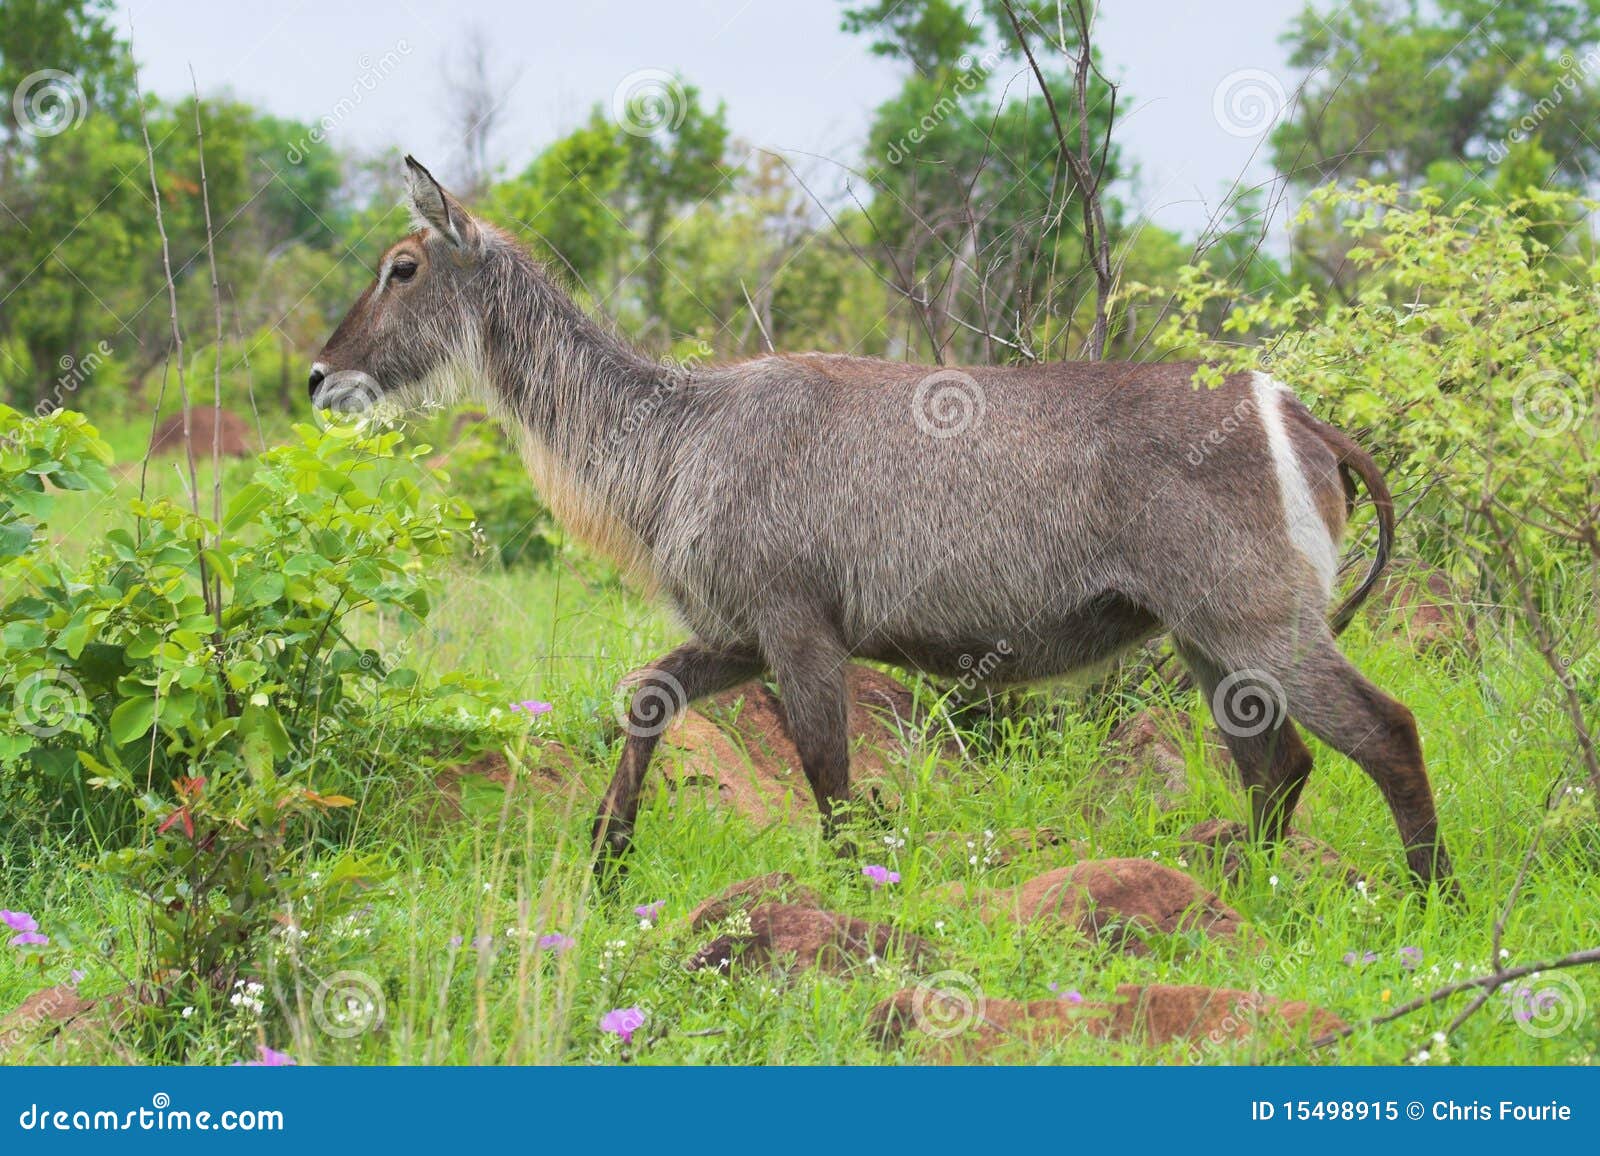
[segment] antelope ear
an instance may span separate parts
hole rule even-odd
[[[458,248],[466,249],[476,242],[477,230],[470,216],[456,199],[443,188],[427,169],[408,154],[405,158],[407,169],[407,186],[409,205],[413,219],[419,227],[430,229]]]

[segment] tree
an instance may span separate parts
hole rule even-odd
[[[1600,119],[1600,92],[1593,82],[1594,62],[1583,63],[1600,39],[1600,3],[1595,0],[1531,0],[1513,5],[1486,0],[1355,0],[1324,15],[1308,4],[1285,34],[1293,65],[1310,70],[1292,116],[1275,130],[1271,141],[1276,166],[1302,186],[1360,177],[1415,186],[1437,161],[1463,161],[1480,170],[1498,166],[1517,142],[1535,137],[1554,156],[1552,175],[1571,188],[1582,185],[1600,157],[1592,126]]]
[[[1053,334],[1069,341],[1071,335],[1049,328],[1048,317],[1073,315],[1094,281],[1084,282],[1082,188],[1061,154],[1062,142],[1078,143],[1080,120],[1072,70],[1081,39],[1074,24],[1057,22],[1052,2],[1015,3],[990,0],[966,10],[945,0],[883,1],[845,9],[845,30],[872,34],[872,52],[909,62],[912,68],[900,92],[877,110],[869,134],[868,176],[875,194],[869,211],[885,276],[909,304],[919,335],[935,356],[949,350],[963,359],[1045,354],[1033,348],[1036,336]],[[1095,143],[1100,188],[1115,180],[1121,167],[1108,137],[1113,92],[1094,67],[1086,91],[1088,139]],[[1035,61],[1050,92],[1049,103],[1033,88]],[[1019,26],[1035,59],[1030,61],[1017,36]],[[1105,206],[1115,228],[1116,205]]]

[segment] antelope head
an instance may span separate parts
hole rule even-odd
[[[482,290],[473,291],[493,239],[491,230],[474,219],[416,160],[406,156],[408,197],[416,231],[396,242],[382,256],[375,281],[366,288],[332,334],[310,368],[309,391],[313,406],[349,412],[362,412],[382,400],[404,403],[453,396],[482,377]]]

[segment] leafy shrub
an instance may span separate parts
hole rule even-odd
[[[104,847],[98,865],[143,900],[150,922],[148,981],[159,1005],[229,990],[275,929],[294,928],[306,912],[336,919],[382,869],[348,855],[315,881],[301,869],[311,833],[327,828],[355,800],[326,785],[331,776],[352,780],[368,736],[398,711],[474,697],[483,686],[458,676],[430,683],[404,664],[404,645],[385,655],[351,637],[372,611],[415,630],[431,609],[430,561],[450,554],[472,519],[464,503],[424,491],[431,477],[418,463],[428,448],[404,449],[399,433],[296,427],[297,440],[261,455],[251,480],[231,496],[219,524],[169,500],[128,500],[128,519],[75,569],[63,565],[37,533],[51,510],[51,487],[109,489],[106,448],[81,416],[62,411],[34,420],[0,408],[0,433],[9,437],[0,464],[0,560],[0,687],[16,704],[0,731],[5,794],[30,789]]]
[[[534,489],[526,469],[492,421],[467,421],[450,456],[447,479],[453,490],[469,502],[477,519],[466,545],[476,557],[490,556],[506,567],[549,564],[555,553],[551,516]]]
[[[1205,267],[1185,269],[1161,341],[1165,348],[1227,367],[1265,369],[1292,386],[1307,404],[1356,432],[1378,453],[1405,510],[1409,494],[1417,504],[1406,533],[1433,561],[1483,589],[1496,585],[1506,544],[1530,572],[1555,581],[1564,560],[1600,558],[1596,498],[1600,488],[1600,333],[1593,321],[1600,303],[1592,257],[1551,249],[1578,211],[1596,207],[1570,194],[1533,190],[1511,203],[1445,202],[1437,193],[1363,184],[1355,190],[1322,189],[1310,199],[1301,216],[1332,211],[1355,242],[1346,257],[1360,271],[1359,289],[1351,301],[1330,308],[1308,289],[1291,295],[1266,293],[1246,301]],[[1220,327],[1208,326],[1223,302]]]

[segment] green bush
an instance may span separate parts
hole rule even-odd
[[[0,581],[0,688],[15,704],[0,730],[0,800],[32,799],[51,818],[101,848],[98,865],[140,899],[149,918],[148,1003],[159,1009],[228,991],[279,931],[304,932],[304,918],[333,919],[382,873],[381,866],[347,854],[314,881],[303,865],[311,839],[355,801],[327,781],[358,781],[362,751],[387,720],[478,698],[485,685],[456,675],[429,682],[405,664],[404,644],[384,654],[352,637],[374,612],[413,631],[428,617],[434,583],[429,564],[450,554],[473,520],[465,504],[431,491],[433,478],[419,462],[428,447],[404,448],[399,434],[296,427],[296,441],[261,455],[250,481],[231,496],[218,523],[170,500],[127,500],[127,516],[78,567],[61,563],[43,535],[56,489],[110,490],[107,449],[80,415],[63,411],[32,420],[0,407]]]

